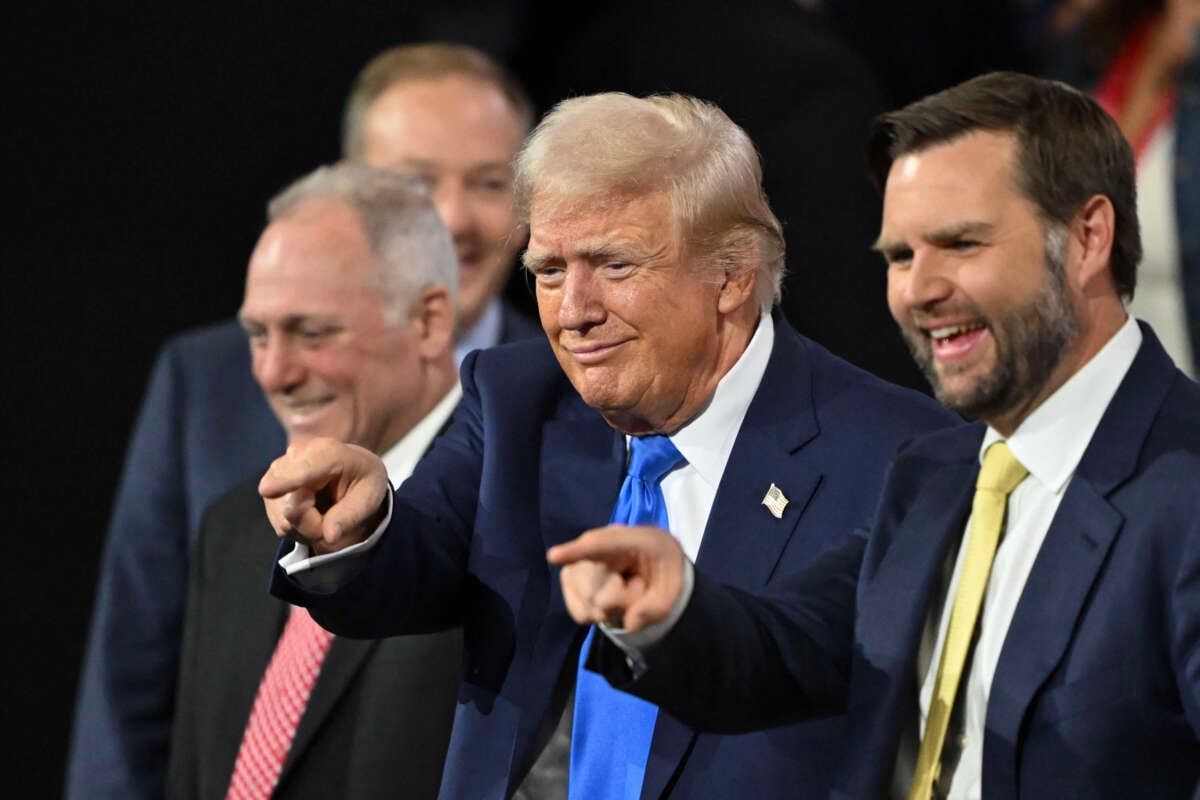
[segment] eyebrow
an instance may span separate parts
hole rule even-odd
[[[592,262],[611,260],[626,262],[643,260],[647,255],[633,245],[617,241],[598,241],[590,242],[586,240],[572,247],[571,255]],[[549,263],[562,260],[555,254],[527,249],[522,256],[522,261],[526,269],[533,271]]]
[[[987,235],[994,231],[995,226],[990,223],[979,221],[968,221],[933,230],[923,238],[932,243],[942,245],[970,236],[974,237]]]
[[[979,221],[966,221],[936,229],[926,234],[922,238],[926,241],[936,245],[945,245],[967,236],[988,236],[995,230],[995,226],[991,223]],[[873,251],[883,253],[893,252],[908,246],[906,240],[886,239],[882,236],[870,247]]]
[[[522,263],[525,269],[530,271],[534,271],[538,268],[543,266],[555,258],[547,253],[533,253],[527,249],[522,253],[521,258]]]

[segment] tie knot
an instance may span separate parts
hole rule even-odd
[[[1011,452],[1006,443],[996,442],[990,446],[985,453],[976,485],[978,489],[997,491],[1007,495],[1028,475],[1028,471]]]
[[[639,478],[648,483],[658,483],[672,469],[682,461],[683,457],[667,436],[659,435],[632,437],[630,445],[630,460],[628,470],[628,475]]]

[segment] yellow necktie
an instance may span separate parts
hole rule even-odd
[[[1013,455],[1005,443],[997,441],[986,450],[976,486],[966,554],[947,630],[913,780],[908,796],[909,800],[929,800],[940,769],[942,748],[967,655],[974,632],[995,553],[1003,526],[1008,495],[1029,473]]]

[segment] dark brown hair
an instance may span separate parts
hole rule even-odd
[[[868,143],[868,172],[878,187],[883,188],[893,161],[903,155],[944,144],[977,130],[1015,134],[1017,147],[1017,189],[1038,208],[1043,223],[1069,224],[1090,196],[1104,195],[1111,201],[1116,217],[1110,268],[1118,293],[1128,298],[1133,296],[1142,249],[1136,209],[1134,154],[1116,123],[1095,101],[1068,85],[1011,72],[997,72],[983,75],[875,118]]]

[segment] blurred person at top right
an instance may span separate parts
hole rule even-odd
[[[1128,307],[1132,315],[1149,321],[1180,368],[1194,378],[1200,375],[1200,0],[1061,0],[1047,3],[1041,13],[1035,12],[1035,28],[1039,32],[1044,74],[1091,92],[1117,122],[1137,155],[1137,204],[1145,251],[1137,292]]]

